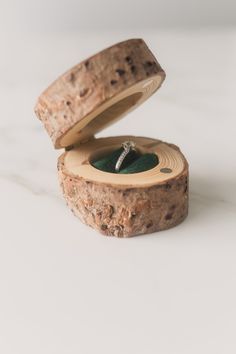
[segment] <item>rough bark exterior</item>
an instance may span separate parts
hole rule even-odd
[[[84,180],[78,176],[73,176],[65,169],[64,162],[65,153],[58,159],[58,166],[59,178],[63,193],[68,205],[75,215],[80,218],[82,222],[96,229],[105,235],[121,237],[127,237],[141,234],[145,234],[170,228],[178,224],[184,220],[188,212],[188,165],[185,159],[185,169],[176,177],[157,184],[150,187],[134,188],[127,188],[110,184],[108,185]]]
[[[66,133],[77,123],[102,104],[118,94],[136,83],[159,74],[164,81],[165,74],[158,62],[145,43],[142,39],[132,39],[117,44],[102,51],[77,65],[63,75],[41,94],[36,105],[35,110],[37,116],[42,121],[56,148],[60,147],[60,139]]]

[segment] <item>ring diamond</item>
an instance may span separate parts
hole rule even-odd
[[[118,172],[119,172],[121,166],[125,158],[129,153],[131,150],[135,150],[135,143],[132,141],[126,141],[122,143],[123,151],[119,157],[116,163],[115,167],[115,171]]]

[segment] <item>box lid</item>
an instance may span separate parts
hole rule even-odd
[[[39,97],[35,107],[36,114],[43,123],[54,144],[55,148],[61,148],[84,142],[88,140],[98,132],[122,117],[127,113],[139,105],[155,92],[161,85],[165,78],[165,73],[150,50],[142,39],[130,39],[114,45],[98,53],[75,66],[62,75],[45,90]]]

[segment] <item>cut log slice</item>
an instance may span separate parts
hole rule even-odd
[[[140,137],[126,136],[94,139],[77,147],[65,152],[58,160],[58,168],[60,183],[62,187],[64,196],[70,209],[86,224],[100,231],[102,234],[121,237],[127,237],[167,229],[180,223],[187,216],[188,210],[188,164],[185,158],[177,146],[153,139]],[[93,167],[90,162],[120,147],[122,143],[127,140],[134,141],[138,150],[142,153],[156,153],[160,163],[155,167],[145,172],[123,175],[104,172]]]
[[[142,39],[130,39],[108,48],[95,55],[72,68],[58,79],[47,89],[42,93],[37,102],[35,109],[36,114],[44,125],[56,148],[67,147],[76,143],[85,141],[89,139],[98,132],[122,117],[127,113],[139,105],[150,96],[158,89],[165,78],[165,73],[156,59]]]

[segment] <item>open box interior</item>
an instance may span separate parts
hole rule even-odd
[[[71,129],[62,136],[60,140],[60,146],[70,146],[70,150],[76,149],[77,153],[80,154],[82,147],[86,146],[85,144],[91,140],[94,140],[94,134],[112,124],[139,105],[149,96],[158,89],[162,79],[160,76],[156,75],[156,77],[139,82],[130,88],[113,97],[104,104],[101,105],[90,114],[80,121]],[[103,151],[97,151],[97,147],[94,147],[94,151],[91,151],[91,155],[88,159],[88,163],[95,168],[103,172],[118,174],[132,174],[141,173],[155,168],[159,163],[159,157],[157,153],[135,143],[135,148],[128,153],[124,159],[120,169],[117,173],[115,169],[116,162],[124,150],[122,144],[126,140],[120,141],[120,145],[116,145],[112,148],[112,140],[108,140],[111,142],[111,146],[106,147]],[[172,171],[166,169],[166,173],[170,173]]]

